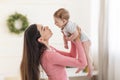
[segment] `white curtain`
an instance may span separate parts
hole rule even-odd
[[[98,40],[99,44],[99,74],[98,79],[101,80],[107,80],[108,78],[108,53],[109,55],[108,50],[108,23],[107,25],[108,21],[107,23],[108,19],[107,14],[108,14],[107,9],[108,9],[107,6],[106,2],[107,4],[107,0],[100,0],[100,9],[99,24],[99,29],[98,27],[99,31],[99,36],[98,34],[99,38],[99,42]]]
[[[119,0],[100,0],[100,10],[99,27],[99,80],[120,80],[120,61],[119,63],[120,59],[120,7]]]
[[[120,80],[120,7],[119,0],[109,0],[108,5],[108,29],[109,43],[109,50],[108,48],[109,52],[109,69],[108,74],[109,72],[108,76],[108,79],[111,80]]]

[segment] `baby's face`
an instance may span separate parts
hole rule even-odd
[[[63,20],[59,18],[54,17],[54,19],[55,25],[59,27],[59,28],[63,28],[65,24]]]

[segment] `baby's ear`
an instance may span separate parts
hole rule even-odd
[[[65,19],[63,19],[63,22],[66,23],[68,21]]]
[[[38,42],[42,42],[42,38],[38,38]]]

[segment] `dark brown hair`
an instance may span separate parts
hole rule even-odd
[[[39,80],[40,78],[40,72],[39,68],[40,64],[40,60],[44,52],[47,48],[45,45],[37,41],[38,38],[41,37],[41,36],[38,30],[37,29],[37,25],[35,24],[31,24],[33,25],[30,25],[27,29],[24,34],[24,41],[23,52],[23,56],[20,68],[21,72],[21,80]]]

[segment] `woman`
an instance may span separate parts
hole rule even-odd
[[[43,27],[42,25],[35,24],[31,24],[27,29],[24,34],[24,47],[23,56],[21,64],[21,76],[22,80],[39,80],[40,78],[40,73],[39,66],[41,65],[44,70],[45,71],[47,75],[49,80],[68,80],[67,75],[65,71],[65,67],[67,66],[76,67],[83,69],[84,69],[87,64],[86,57],[81,57],[80,61],[76,59],[76,52],[75,43],[71,42],[71,49],[70,53],[68,53],[61,51],[57,50],[49,45],[49,40],[52,35],[52,34],[51,30],[47,27]],[[85,54],[81,43],[81,54]]]

